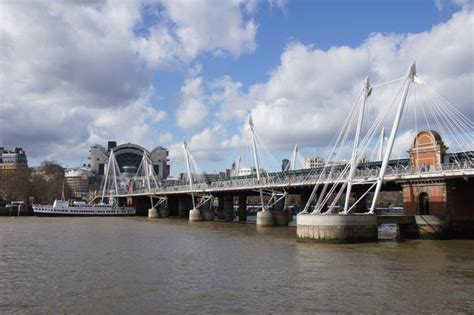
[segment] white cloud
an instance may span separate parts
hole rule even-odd
[[[460,7],[464,10],[468,10],[472,9],[473,1],[474,0],[434,0],[435,5],[438,11],[442,11],[446,8],[453,7]]]
[[[462,7],[464,9],[462,10],[467,10],[472,9],[473,3],[473,1],[471,0],[452,0],[453,3],[457,5]]]
[[[186,140],[191,153],[198,162],[219,161],[223,160],[222,150],[225,149],[222,140],[226,138],[227,132],[223,126],[218,124],[211,128],[206,128],[194,135],[189,139]],[[183,164],[184,162],[184,155],[181,141],[170,146],[169,150],[170,152],[169,156],[172,163]]]
[[[288,10],[287,5],[288,0],[268,0],[270,7],[275,7],[279,9],[284,13],[286,14]]]
[[[185,55],[192,58],[202,51],[205,51],[218,54],[228,52],[234,56],[238,56],[243,53],[247,52],[251,52],[256,48],[255,38],[257,27],[253,20],[244,21],[238,1],[223,1],[217,0],[204,2],[198,1],[191,1],[163,0],[162,2],[167,10],[167,14],[176,26],[175,32],[183,50]]]
[[[246,10],[249,14],[252,14],[256,12],[258,3],[258,0],[250,0],[245,4],[245,8]]]
[[[104,143],[108,140],[114,139],[121,143],[129,142],[133,143],[137,143],[150,148],[156,146],[156,139],[160,138],[157,131],[152,125],[165,119],[165,113],[155,109],[148,104],[148,98],[144,97],[118,110],[114,108],[94,109],[90,112],[92,117],[88,127],[89,129],[89,136],[88,143]]]
[[[238,1],[200,1],[160,0],[163,10],[157,14],[161,22],[151,27],[148,35],[139,38],[134,44],[140,55],[147,61],[148,65],[154,68],[163,68],[188,64],[200,54],[205,53],[216,55],[229,55],[237,57],[244,53],[253,52],[256,47],[255,39],[257,30],[257,26],[253,20],[246,20],[242,15],[240,6]]]
[[[170,33],[168,28],[164,25],[157,25],[150,28],[150,35],[147,37],[139,37],[134,44],[135,48],[143,59],[147,62],[148,66],[152,68],[164,68],[180,66],[183,62],[188,61],[182,54],[181,46],[173,35]]]
[[[327,50],[323,50],[297,43],[290,44],[282,54],[280,63],[271,73],[267,82],[252,86],[249,93],[243,96],[240,86],[229,78],[223,80],[229,86],[233,86],[232,93],[221,93],[222,110],[216,115],[223,120],[233,116],[243,117],[242,112],[248,111],[248,103],[256,126],[265,141],[274,148],[291,148],[295,142],[308,146],[319,146],[326,145],[334,138],[334,134],[344,121],[361,86],[365,76],[369,76],[372,83],[386,81],[403,76],[411,62],[416,59],[419,75],[429,82],[438,93],[444,96],[470,117],[474,116],[472,105],[474,68],[473,59],[473,43],[469,29],[473,29],[473,15],[471,11],[463,11],[455,14],[451,20],[433,27],[430,31],[416,34],[373,34],[358,47],[333,47]],[[237,96],[242,99],[248,98],[248,102],[232,102]],[[389,99],[382,95],[380,101],[387,102]],[[227,143],[240,143],[234,138]]]
[[[202,84],[202,77],[195,77],[187,80],[181,88],[180,99],[176,112],[177,124],[183,128],[189,128],[198,127],[202,124],[208,113],[208,110],[205,104],[204,95]]]
[[[217,114],[217,115],[221,120],[226,121],[237,118],[242,118],[247,115],[248,109],[252,107],[248,99],[242,90],[242,83],[233,81],[229,76],[225,76],[210,83],[210,87],[212,91],[210,98],[210,103],[220,105],[220,109]]]
[[[181,67],[191,64],[198,55],[204,53],[235,56],[255,50],[256,24],[243,16],[238,2],[206,2],[192,3],[161,1],[157,3],[146,3],[130,1],[109,2],[100,0],[75,2],[53,1],[28,2],[22,1],[0,1],[0,91],[0,122],[4,145],[24,146],[30,157],[47,156],[53,146],[57,155],[48,157],[58,159],[79,157],[78,148],[86,149],[88,145],[110,139],[134,141],[139,143],[150,142],[149,133],[159,137],[154,131],[155,125],[166,118],[166,112],[156,109],[149,103],[154,92],[153,77],[155,69]],[[198,110],[195,117],[202,119],[203,111]],[[197,107],[188,102],[187,108]],[[148,17],[144,19],[145,9]]]
[[[173,139],[173,136],[171,132],[164,132],[166,133],[162,133],[159,135],[159,139],[160,143],[167,144],[171,143]]]
[[[472,104],[474,97],[473,80],[474,76],[473,43],[469,29],[473,29],[473,11],[465,10],[457,13],[448,21],[435,26],[430,31],[414,34],[372,34],[358,47],[335,47],[325,50],[295,42],[289,44],[281,55],[280,64],[271,71],[267,81],[251,86],[248,92],[244,91],[242,84],[227,76],[209,83],[209,94],[203,98],[210,104],[219,108],[214,117],[209,118],[228,124],[236,121],[242,125],[238,133],[231,135],[225,140],[221,135],[218,146],[208,147],[209,159],[214,157],[216,150],[230,150],[244,147],[249,141],[246,119],[251,112],[256,127],[262,138],[270,148],[291,150],[296,142],[302,147],[325,147],[331,145],[348,114],[355,99],[362,86],[364,79],[368,74],[372,85],[404,76],[413,60],[417,61],[418,74],[438,92],[455,105],[466,115],[473,119],[474,111]],[[370,113],[366,115],[366,124],[372,123],[383,104],[390,104],[399,85],[393,85],[391,89],[378,88],[372,95],[370,105]],[[402,123],[394,154],[406,155],[414,128],[414,118],[408,108]],[[393,115],[384,122],[386,130],[390,130]],[[438,128],[434,123],[431,128]],[[409,99],[411,105],[415,100]]]
[[[407,152],[410,148],[412,144],[417,132],[414,130],[406,130],[404,131],[399,133],[399,134],[395,141],[391,156],[392,156],[392,159],[396,159],[405,157],[407,156]]]

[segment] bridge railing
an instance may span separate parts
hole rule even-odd
[[[279,175],[267,176],[260,179],[260,181],[255,178],[241,178],[215,181],[210,183],[197,183],[193,185],[193,191],[220,190],[240,188],[245,189],[268,188],[280,186],[281,187],[299,185],[311,185],[317,182],[328,182],[344,181],[348,175],[347,169],[342,168],[334,171],[329,178],[329,170],[318,170],[313,173],[296,175],[292,174],[283,177]],[[409,165],[401,165],[389,166],[386,171],[385,176],[388,179],[401,178],[405,176],[412,176],[429,177],[434,174],[439,174],[442,176],[456,174],[463,174],[468,171],[474,173],[474,161],[467,160],[459,163],[447,163],[437,167],[422,165],[414,169]],[[169,192],[185,192],[190,191],[190,185],[180,184],[178,185],[166,185],[149,190],[145,188],[135,189],[132,193],[122,189],[119,193],[122,195],[133,194],[165,194]],[[360,182],[370,182],[376,180],[380,172],[380,167],[370,168],[357,169],[355,173],[354,179]],[[115,191],[110,191],[111,196],[115,195]]]

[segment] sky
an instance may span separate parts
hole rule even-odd
[[[293,146],[298,143],[304,156],[321,154],[330,144],[344,120],[365,77],[369,75],[371,82],[382,82],[403,76],[414,59],[423,78],[467,116],[473,119],[474,83],[474,18],[471,0],[359,0],[260,0],[241,0],[73,1],[51,1],[1,0],[0,5],[0,147],[24,147],[31,167],[45,160],[54,160],[69,166],[87,163],[89,146],[96,144],[106,145],[108,140],[137,143],[150,150],[157,146],[169,148],[171,162],[180,160],[183,155],[181,145],[185,137],[200,168],[209,172],[222,171],[249,147],[247,120],[251,114],[260,136],[277,161],[290,157]]]

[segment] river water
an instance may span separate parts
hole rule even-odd
[[[258,229],[252,224],[209,222],[189,223],[185,220],[171,219],[150,220],[138,217],[120,218],[72,218],[0,217],[0,313],[95,313],[99,314],[170,313],[174,314],[191,313],[313,313],[317,312],[412,313],[474,313],[474,241],[459,240],[441,241],[382,241],[377,243],[344,245],[336,244],[300,244],[295,241],[296,228],[276,228]]]

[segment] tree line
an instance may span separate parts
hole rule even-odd
[[[24,201],[25,203],[46,204],[51,203],[56,199],[61,199],[64,184],[64,196],[71,196],[71,190],[65,181],[65,169],[54,161],[43,161],[39,167],[35,168],[20,168],[1,174],[2,188],[0,192],[0,198],[7,202],[10,201]]]

